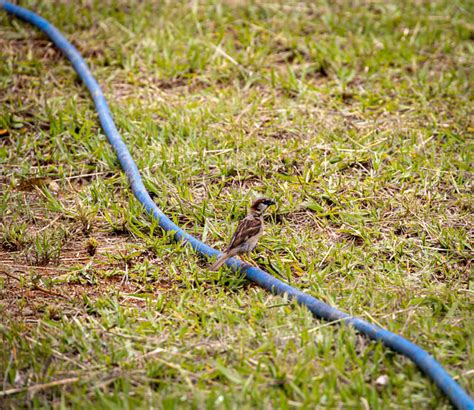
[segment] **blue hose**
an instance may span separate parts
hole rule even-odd
[[[99,85],[92,75],[87,65],[75,47],[52,25],[46,20],[34,13],[24,8],[0,0],[0,5],[9,13],[35,26],[45,33],[66,56],[70,61],[92,95],[100,120],[103,129],[110,143],[115,150],[122,168],[128,177],[133,193],[151,215],[158,220],[159,224],[164,230],[173,232],[175,241],[188,242],[198,253],[211,257],[219,255],[219,252],[190,235],[172,222],[155,204],[146,190],[137,167],[128,149],[117,130],[112,118],[108,105]],[[245,272],[247,278],[275,294],[282,295],[286,294],[300,304],[305,306],[317,317],[330,321],[344,321],[371,339],[381,341],[387,346],[411,359],[423,372],[433,380],[458,409],[474,409],[474,402],[464,390],[456,383],[436,360],[420,347],[398,335],[360,319],[353,317],[330,306],[311,296],[300,291],[277,279],[261,269],[245,264],[237,259],[229,259],[226,264],[233,270]]]

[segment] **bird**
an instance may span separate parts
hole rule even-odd
[[[240,221],[236,229],[226,250],[214,263],[211,267],[211,270],[216,270],[224,264],[228,258],[241,254],[249,254],[255,247],[264,230],[263,213],[269,206],[277,204],[273,200],[266,198],[259,198],[253,202],[246,217]]]

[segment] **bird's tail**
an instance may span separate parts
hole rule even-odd
[[[227,252],[225,252],[217,259],[211,267],[210,269],[214,271],[220,268],[230,256]]]

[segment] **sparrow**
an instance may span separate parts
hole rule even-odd
[[[211,267],[211,270],[216,270],[226,262],[226,260],[236,255],[243,254],[249,254],[255,247],[264,230],[263,213],[269,206],[277,204],[274,201],[266,198],[259,198],[253,202],[246,217],[240,221],[225,252],[219,257]]]

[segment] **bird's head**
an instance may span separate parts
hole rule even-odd
[[[256,200],[255,200],[251,206],[250,211],[251,213],[256,214],[262,214],[269,206],[277,204],[273,201],[273,200],[265,198],[260,198]]]

